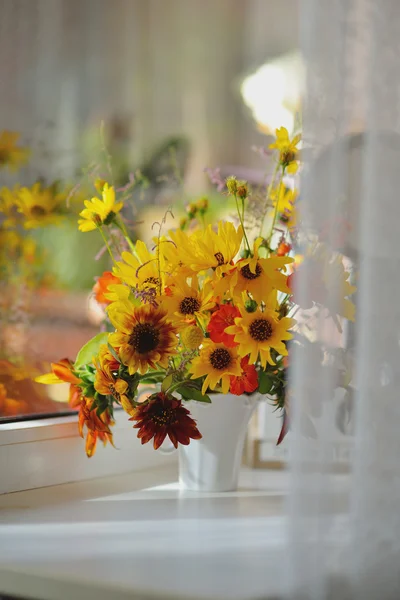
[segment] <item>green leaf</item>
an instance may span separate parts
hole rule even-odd
[[[77,369],[84,367],[84,365],[92,363],[93,356],[94,356],[98,353],[100,346],[107,343],[108,333],[104,332],[105,333],[100,333],[95,336],[84,345],[79,351],[75,361],[74,368]]]
[[[118,362],[119,363],[121,363],[120,359],[117,354],[113,347],[108,343],[107,342],[108,349],[111,354]]]
[[[207,395],[203,395],[201,391],[196,388],[189,387],[182,385],[177,390],[181,395],[184,400],[195,400],[200,402],[211,403],[211,398]]]
[[[263,394],[267,394],[271,391],[274,386],[274,383],[272,378],[264,371],[260,371],[259,374],[259,393]]]
[[[161,386],[161,390],[162,392],[166,392],[171,386],[173,381],[173,375],[171,374],[164,378]]]

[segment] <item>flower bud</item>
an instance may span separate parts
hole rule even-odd
[[[228,191],[229,194],[231,195],[235,195],[237,194],[237,190],[238,182],[235,176],[231,176],[226,179],[226,184]]]

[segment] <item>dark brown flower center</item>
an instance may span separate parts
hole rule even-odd
[[[264,319],[255,319],[251,324],[249,328],[249,332],[251,337],[258,342],[262,342],[268,340],[271,336],[273,332],[273,329],[271,324],[268,320]]]
[[[33,205],[31,208],[31,215],[34,217],[40,217],[46,214],[46,210],[41,206],[39,205]]]
[[[209,359],[212,367],[218,370],[222,370],[228,367],[232,359],[231,355],[227,349],[221,348],[217,348],[210,353]]]
[[[0,164],[6,164],[10,159],[10,152],[5,149],[0,149]]]
[[[116,215],[117,214],[112,211],[110,211],[106,216],[103,222],[106,225],[108,225],[112,223]]]
[[[225,260],[223,254],[220,252],[218,252],[214,254],[215,257],[219,266],[225,264]]]
[[[160,334],[158,330],[152,324],[146,323],[140,323],[134,326],[132,333],[129,338],[129,343],[134,349],[134,350],[140,354],[144,354],[153,351],[157,346],[159,342]]]
[[[155,285],[153,286],[158,286],[160,282],[159,279],[159,278],[150,276],[152,277],[150,277],[146,278],[143,283],[144,285],[146,284]]]
[[[261,275],[262,271],[262,269],[258,262],[256,266],[254,274],[250,269],[249,265],[248,264],[241,268],[240,271],[241,275],[246,279],[251,280],[253,280],[257,278]]]
[[[280,158],[281,162],[287,166],[288,165],[296,159],[296,153],[293,151],[289,150],[287,151],[281,152]]]
[[[198,299],[193,297],[186,297],[180,302],[179,307],[179,309],[180,313],[186,315],[193,314],[200,309],[201,305]]]
[[[164,408],[161,406],[154,407],[154,411],[151,417],[152,421],[158,426],[169,426],[178,423],[177,415],[177,411],[171,408]]]
[[[117,391],[114,385],[112,384],[110,384],[109,389],[111,395],[118,400],[120,399],[120,395]]]

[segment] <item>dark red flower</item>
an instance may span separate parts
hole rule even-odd
[[[235,395],[240,395],[245,392],[250,393],[254,392],[258,387],[258,375],[254,364],[250,365],[248,363],[249,359],[247,355],[246,357],[242,358],[241,363],[242,372],[241,376],[230,376],[230,392]]]
[[[207,327],[207,331],[209,332],[211,340],[216,343],[223,343],[228,347],[233,347],[238,345],[234,340],[234,336],[226,333],[225,330],[228,326],[234,325],[234,319],[241,316],[240,311],[235,307],[229,304],[222,304],[218,310],[214,312]]]
[[[147,400],[136,407],[132,413],[131,421],[136,421],[134,427],[139,429],[137,437],[141,439],[141,443],[144,444],[154,438],[153,446],[155,450],[161,446],[168,434],[173,445],[177,448],[178,444],[188,445],[191,439],[201,439],[202,437],[196,426],[196,422],[190,417],[190,413],[182,404],[182,402],[171,395],[160,392],[153,395]]]

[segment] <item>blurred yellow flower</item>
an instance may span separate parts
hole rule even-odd
[[[102,199],[95,197],[93,197],[90,201],[86,199],[84,203],[86,207],[79,215],[83,218],[78,220],[79,230],[85,232],[93,230],[104,225],[108,225],[112,223],[117,215],[123,207],[123,202],[116,202],[115,192],[114,187],[105,183],[102,192]]]
[[[26,163],[29,157],[30,152],[28,148],[16,145],[20,135],[19,133],[5,130],[0,133],[0,168],[4,167],[8,167],[10,171],[16,170],[22,165]]]
[[[53,187],[42,188],[41,184],[37,181],[31,188],[23,187],[19,190],[16,199],[16,203],[18,212],[24,215],[25,219],[23,225],[25,229],[32,229],[52,224],[56,224],[61,220],[61,215],[56,212],[62,202],[65,200],[65,194],[56,192]]]
[[[298,192],[296,189],[292,189],[286,188],[282,183],[278,187],[271,191],[271,195],[270,196],[274,206],[278,203],[277,210],[280,213],[284,213],[289,214],[293,210],[296,200],[298,196]]]
[[[16,199],[19,191],[19,187],[15,186],[13,190],[6,187],[0,188],[0,211],[5,217],[2,223],[2,228],[12,228],[16,226]]]

